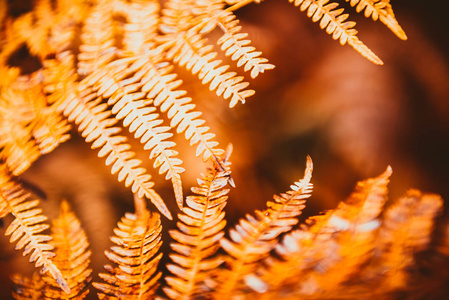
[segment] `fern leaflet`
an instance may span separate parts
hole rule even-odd
[[[156,270],[163,253],[157,254],[162,243],[161,238],[161,223],[159,214],[155,213],[150,213],[146,208],[143,200],[135,196],[136,204],[136,214],[126,213],[114,230],[115,236],[111,238],[112,242],[117,245],[111,247],[111,251],[104,251],[107,258],[118,266],[105,265],[105,268],[108,273],[101,273],[100,276],[106,283],[93,283],[94,287],[100,291],[99,295],[100,299],[147,299],[152,298],[158,286],[158,281],[162,274]]]
[[[223,229],[226,225],[224,208],[227,200],[228,189],[224,189],[229,180],[230,173],[227,162],[230,152],[229,150],[223,163],[226,169],[222,172],[217,164],[213,169],[207,169],[207,174],[198,180],[199,187],[191,188],[196,195],[187,197],[186,202],[188,206],[183,209],[183,213],[178,215],[180,221],[176,224],[179,229],[170,231],[170,235],[177,242],[170,245],[174,253],[169,256],[174,263],[167,266],[168,270],[174,275],[164,278],[169,286],[164,288],[164,292],[172,299],[190,299],[198,297],[205,297],[208,289],[204,284],[205,279],[210,271],[219,266],[223,261],[219,258],[213,256],[220,247],[219,241],[224,235]]]
[[[39,200],[31,200],[29,194],[26,193],[19,184],[15,183],[9,175],[5,165],[3,163],[0,167],[0,200],[4,203],[0,206],[7,206],[7,210],[16,217],[6,230],[5,235],[10,237],[10,243],[17,242],[15,249],[19,250],[23,249],[23,256],[30,254],[30,262],[35,262],[36,267],[42,267],[42,273],[49,272],[64,292],[70,293],[70,287],[62,276],[61,272],[53,262],[52,259],[55,255],[52,251],[54,247],[48,243],[52,239],[50,236],[42,234],[44,230],[48,229],[49,225],[42,222],[47,220],[46,216],[42,215],[42,210],[38,208]]]
[[[357,32],[354,28],[355,22],[344,22],[348,18],[348,14],[343,14],[343,8],[335,10],[338,5],[338,3],[333,2],[329,4],[329,0],[289,0],[289,2],[294,2],[294,6],[299,6],[301,11],[307,10],[307,15],[314,22],[320,21],[319,25],[321,29],[325,29],[327,33],[332,35],[332,38],[336,40],[339,39],[341,46],[347,43],[352,46],[355,50],[375,64],[382,65],[383,63],[371,50],[358,39]]]

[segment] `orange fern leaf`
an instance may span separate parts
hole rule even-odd
[[[112,6],[106,1],[98,1],[98,2],[91,11],[88,18],[85,21],[80,38],[82,43],[79,48],[80,52],[78,55],[78,74],[83,76],[89,74],[105,65],[113,59],[115,55],[114,25],[112,18]]]
[[[38,208],[39,200],[31,200],[29,195],[23,190],[21,186],[13,181],[9,175],[5,165],[3,163],[0,167],[0,191],[1,195],[0,199],[3,203],[0,207],[5,207],[6,202],[7,210],[16,217],[6,230],[5,235],[10,237],[11,244],[17,241],[16,250],[23,250],[24,257],[31,253],[30,262],[35,262],[36,267],[43,267],[42,273],[48,272],[56,281],[60,288],[66,293],[70,293],[70,288],[57,267],[51,259],[56,255],[50,251],[54,249],[48,242],[52,239],[50,236],[42,234],[50,225],[43,223],[48,218],[42,214],[42,210]]]
[[[78,219],[72,211],[68,203],[64,200],[61,204],[59,217],[52,222],[52,239],[51,243],[55,248],[55,256],[53,260],[55,264],[61,271],[63,277],[66,281],[70,288],[70,295],[60,290],[59,286],[52,277],[44,274],[42,279],[47,284],[42,291],[46,298],[55,299],[84,299],[90,291],[86,289],[92,278],[91,276],[92,270],[88,268],[90,261],[89,259],[91,254],[88,248],[89,246],[86,235]]]
[[[93,87],[96,94],[108,99],[108,104],[112,105],[112,112],[116,114],[116,119],[123,119],[123,125],[128,128],[131,133],[135,132],[135,137],[140,138],[145,150],[151,150],[150,158],[155,159],[154,168],[159,168],[159,173],[162,174],[166,173],[166,180],[171,179],[173,185],[178,206],[182,209],[183,199],[182,185],[180,175],[185,169],[181,167],[182,161],[175,156],[179,153],[172,149],[176,144],[171,141],[167,141],[172,135],[169,131],[171,127],[165,126],[161,126],[162,120],[160,119],[153,106],[148,106],[152,102],[145,98],[146,94],[140,90],[145,83],[144,77],[147,71],[152,71],[147,62],[147,54],[136,61],[134,58],[127,58],[115,61],[103,69],[90,75],[83,81],[87,85],[94,84]],[[129,72],[131,75],[127,79]]]
[[[31,278],[17,274],[12,274],[11,279],[14,283],[12,295],[14,299],[21,300],[39,300],[43,299],[43,289],[45,284],[42,280],[40,275],[38,272],[34,272],[32,278]]]
[[[356,22],[345,22],[349,15],[343,14],[343,9],[336,9],[338,3],[333,2],[329,4],[329,0],[289,0],[289,2],[294,2],[294,6],[299,6],[301,11],[307,11],[307,16],[311,18],[314,23],[320,21],[320,27],[326,30],[327,33],[332,35],[332,38],[336,40],[339,39],[341,46],[347,43],[362,55],[374,63],[382,66],[383,62],[364,44],[357,38],[357,31],[353,28]]]
[[[384,289],[393,289],[404,285],[407,281],[408,273],[406,268],[413,265],[414,261],[414,253],[425,250],[429,245],[436,215],[441,212],[443,202],[440,196],[433,194],[424,194],[416,190],[409,190],[404,197],[400,198],[397,202],[386,210],[383,220],[383,225],[380,231],[375,254],[372,264],[366,271],[363,277],[370,280],[376,279],[381,281],[381,284]]]
[[[162,274],[156,270],[163,253],[157,254],[162,243],[161,238],[161,225],[159,213],[151,213],[145,208],[144,201],[136,196],[136,214],[127,213],[118,224],[118,228],[114,230],[115,236],[110,239],[116,246],[111,247],[111,251],[105,251],[105,254],[111,262],[115,263],[117,266],[104,265],[109,274],[104,273],[98,274],[106,283],[93,283],[94,287],[100,291],[99,295],[100,299],[150,299],[154,294],[158,286],[158,281]]]
[[[224,35],[219,39],[217,43],[222,45],[220,50],[226,51],[225,56],[231,56],[232,61],[237,61],[237,67],[244,66],[244,71],[251,71],[251,78],[255,78],[266,70],[274,69],[274,65],[268,63],[267,59],[259,57],[262,53],[259,51],[255,51],[255,48],[247,45],[252,41],[245,39],[248,35],[247,33],[240,33],[242,27],[237,25],[238,21],[234,14],[229,13],[226,17],[221,18],[222,21],[217,25],[224,31]]]
[[[366,18],[372,17],[373,21],[379,20],[387,26],[395,35],[404,40],[406,40],[407,36],[399,24],[396,19],[392,8],[389,0],[346,0],[346,2],[350,2],[350,6],[356,6],[356,11],[360,12],[364,11],[364,14]]]
[[[273,292],[272,297],[279,291],[286,289],[297,295],[320,295],[324,297],[324,293],[330,292],[351,276],[354,271],[369,259],[369,255],[374,247],[378,229],[380,222],[377,218],[381,212],[387,199],[387,187],[392,171],[389,166],[386,171],[378,177],[359,182],[351,196],[345,202],[341,202],[336,209],[328,212],[324,216],[313,217],[307,221],[308,225],[299,230],[295,230],[285,236],[282,243],[276,247],[277,253],[281,256],[282,260],[271,259],[267,260],[268,270],[259,270],[265,289]],[[295,278],[304,278],[299,286]]]
[[[224,189],[230,178],[229,164],[226,157],[223,162],[226,169],[222,172],[217,164],[214,169],[208,169],[207,174],[198,180],[199,187],[191,188],[196,195],[187,197],[186,201],[187,205],[178,216],[180,220],[177,225],[178,229],[170,231],[170,235],[177,242],[170,245],[174,253],[169,256],[174,263],[167,265],[168,270],[174,275],[164,278],[169,286],[164,288],[164,292],[172,299],[191,299],[199,296],[205,297],[208,289],[204,284],[204,280],[210,271],[219,266],[223,262],[219,257],[212,257],[220,247],[219,240],[224,234],[223,229],[226,224],[223,210],[226,204],[228,189]],[[226,156],[230,155],[229,151]]]
[[[185,66],[193,75],[198,74],[198,77],[204,85],[209,83],[209,89],[216,91],[217,96],[223,96],[224,100],[230,98],[230,107],[234,107],[239,102],[245,103],[246,99],[254,94],[254,91],[246,89],[249,83],[243,81],[243,77],[238,75],[234,72],[225,72],[230,67],[227,65],[222,65],[220,60],[215,60],[217,53],[211,51],[213,45],[205,45],[205,40],[196,31],[192,30],[191,31],[183,32],[167,37],[172,45],[166,55],[167,59],[172,59],[181,66]]]
[[[299,222],[297,218],[301,213],[304,207],[305,199],[309,198],[312,190],[312,185],[310,181],[313,167],[311,158],[307,156],[307,165],[303,179],[291,186],[292,190],[279,196],[274,196],[274,201],[267,202],[268,209],[261,211],[256,211],[256,217],[247,215],[245,219],[240,220],[239,224],[234,229],[230,230],[230,235],[232,242],[225,238],[220,241],[223,248],[229,255],[227,262],[229,270],[219,270],[217,280],[219,283],[217,294],[218,299],[227,299],[239,290],[244,280],[256,270],[258,264],[269,255],[270,251],[275,247],[278,240],[279,235],[290,230],[293,226]]]

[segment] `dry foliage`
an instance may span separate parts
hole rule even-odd
[[[81,224],[66,201],[62,201],[59,217],[53,221],[50,235],[43,232],[50,227],[38,201],[21,185],[20,176],[43,154],[47,154],[69,139],[72,125],[117,176],[134,194],[135,213],[126,213],[118,223],[111,240],[114,245],[104,253],[113,265],[105,265],[106,272],[98,275],[102,281],[92,283],[100,299],[150,299],[156,297],[176,299],[330,298],[394,298],[409,292],[409,285],[425,277],[420,270],[424,267],[416,255],[425,251],[447,255],[447,243],[433,245],[431,237],[437,216],[442,210],[443,201],[439,196],[410,189],[402,198],[387,205],[389,179],[392,173],[391,167],[377,177],[359,182],[351,195],[334,209],[300,223],[299,218],[312,191],[312,160],[308,156],[304,177],[292,185],[290,190],[266,202],[266,208],[245,216],[226,234],[225,206],[228,200],[228,186],[234,187],[230,164],[231,146],[225,151],[186,91],[180,88],[182,68],[198,77],[201,83],[229,102],[231,108],[245,101],[255,93],[242,73],[247,72],[252,79],[275,67],[252,44],[233,12],[240,8],[259,0],[167,0],[161,5],[157,0],[37,0],[30,11],[15,17],[9,10],[13,6],[0,1],[1,39],[0,70],[0,217],[14,216],[6,232],[12,242],[41,270],[30,277],[10,274],[15,284],[13,295],[16,299],[83,299],[88,295],[92,279],[89,244]],[[288,0],[342,45],[347,44],[375,64],[382,65],[383,61],[360,40],[352,22],[338,3],[327,0]],[[173,216],[142,160],[136,157],[138,143],[146,151],[155,171],[171,182],[179,212],[177,228],[169,231],[172,240],[166,272],[160,264],[162,256],[162,223],[160,214],[147,207],[147,199],[167,218],[172,220]],[[210,166],[184,202],[182,175],[185,170],[174,140],[183,136],[195,150],[195,154]],[[346,0],[357,12],[383,23],[401,39],[408,39],[398,23],[388,0]],[[37,70],[27,74],[22,66],[11,66],[9,58],[24,47],[38,62]],[[206,38],[219,34],[215,45]]]

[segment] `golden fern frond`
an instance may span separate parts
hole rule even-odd
[[[49,40],[49,31],[54,22],[55,17],[50,0],[36,0],[34,10],[25,14],[14,20],[13,27],[20,37],[22,41],[25,41],[29,49],[31,54],[35,55],[41,58],[45,58],[48,54],[52,53],[53,50],[48,42]]]
[[[154,184],[151,180],[151,175],[148,174],[145,168],[140,167],[142,162],[138,159],[133,158],[136,154],[128,149],[132,147],[126,143],[126,137],[117,135],[121,128],[112,126],[117,123],[117,119],[109,117],[112,112],[107,110],[107,103],[101,103],[101,97],[86,103],[82,96],[72,93],[67,97],[62,105],[64,115],[68,117],[68,120],[78,125],[78,130],[88,143],[93,142],[92,149],[101,148],[98,154],[99,157],[106,157],[106,165],[111,165],[111,174],[118,173],[118,178],[119,182],[125,180],[125,186],[132,186],[132,191],[136,193],[141,197],[145,195],[167,218],[172,219],[171,215],[163,200],[152,188]]]
[[[79,23],[85,20],[90,11],[90,7],[93,1],[79,0],[56,0],[56,9],[58,13],[58,16],[63,16],[74,21],[75,23]]]
[[[375,280],[381,281],[381,285],[383,289],[392,289],[406,285],[408,274],[407,268],[413,265],[414,261],[414,254],[418,252],[426,249],[429,245],[436,215],[441,212],[443,202],[440,196],[433,194],[424,194],[417,190],[409,190],[404,197],[400,198],[396,203],[387,209],[384,215],[382,228],[380,230],[375,254],[372,263],[362,276],[362,279]]]
[[[71,129],[67,122],[57,111],[57,104],[49,105],[47,101],[47,97],[44,93],[44,87],[42,83],[38,83],[40,84],[30,87],[27,91],[25,95],[28,99],[33,112],[33,117],[31,125],[32,127],[32,135],[36,142],[41,154],[46,154],[54,150],[60,144],[66,141],[70,136],[66,133]],[[41,76],[41,74],[37,74],[37,76]]]
[[[217,280],[219,284],[217,287],[216,296],[220,299],[229,299],[232,295],[241,291],[241,287],[245,281],[251,281],[252,276],[261,261],[269,256],[270,251],[276,246],[279,235],[290,230],[295,225],[299,222],[298,217],[301,213],[304,207],[305,200],[311,196],[312,189],[311,178],[313,166],[311,158],[308,155],[306,169],[303,179],[291,186],[292,190],[278,196],[274,196],[274,200],[267,202],[267,209],[263,211],[256,211],[256,218],[248,214],[245,219],[241,219],[239,223],[234,229],[230,230],[231,241],[225,238],[220,240],[222,248],[227,252],[229,256],[226,262],[229,269],[221,270],[218,273]]]
[[[14,283],[12,295],[14,299],[19,300],[39,300],[43,299],[43,289],[45,285],[39,273],[35,271],[30,279],[28,276],[23,276],[19,274],[12,274],[11,279]]]
[[[146,99],[147,91],[141,91],[141,89],[151,78],[152,69],[153,65],[149,61],[148,56],[144,55],[140,59],[130,58],[126,58],[112,62],[102,70],[94,73],[83,81],[86,85],[94,84],[93,89],[97,95],[101,96],[108,99],[108,104],[112,106],[112,112],[116,114],[115,119],[123,119],[123,125],[128,128],[131,133],[135,132],[134,136],[140,140],[146,150],[151,150],[150,158],[155,159],[154,168],[159,168],[159,173],[162,174],[166,173],[166,179],[172,181],[176,199],[178,205],[182,210],[183,202],[183,197],[182,184],[180,175],[185,169],[181,167],[182,161],[177,157],[178,152],[172,149],[176,144],[168,139],[173,136],[169,131],[170,127],[161,125],[163,121],[155,111],[154,106],[150,106],[153,101]]]
[[[15,249],[19,250],[23,249],[23,256],[30,254],[30,262],[34,262],[36,267],[43,267],[41,273],[48,273],[52,276],[63,291],[70,294],[70,288],[57,267],[51,259],[56,255],[52,252],[53,246],[48,243],[52,237],[41,233],[50,226],[42,222],[47,220],[46,216],[42,215],[42,210],[38,208],[39,200],[32,200],[19,184],[15,183],[9,173],[5,164],[0,165],[0,199],[3,203],[0,207],[7,207],[6,210],[12,214],[15,218],[6,230],[5,235],[10,236],[10,242],[13,243],[17,242]]]
[[[220,265],[223,261],[214,255],[220,247],[219,241],[224,235],[223,229],[226,224],[224,208],[226,204],[229,189],[223,189],[228,183],[230,175],[228,158],[230,154],[230,149],[226,154],[222,165],[227,169],[223,170],[217,165],[207,170],[207,174],[198,179],[199,186],[191,189],[196,195],[187,197],[186,202],[187,206],[178,217],[180,221],[177,224],[178,229],[169,231],[171,236],[176,242],[170,245],[174,253],[169,256],[174,263],[167,265],[168,270],[174,275],[164,278],[169,287],[164,287],[164,293],[172,299],[191,299],[199,297],[206,297],[208,289],[204,284],[205,279],[211,271]]]
[[[53,261],[60,270],[63,277],[70,288],[70,294],[66,293],[59,288],[59,286],[53,278],[46,274],[41,275],[34,271],[32,278],[28,278],[16,274],[11,277],[15,284],[13,292],[14,299],[69,299],[80,300],[85,298],[90,291],[86,288],[91,280],[90,274],[92,270],[88,269],[90,253],[86,235],[81,226],[79,221],[73,213],[68,203],[64,200],[61,204],[59,217],[53,221],[52,232],[52,239],[51,243],[55,248],[55,257]]]
[[[301,11],[307,11],[307,16],[312,19],[313,22],[319,22],[320,28],[324,30],[336,40],[339,39],[341,46],[347,43],[363,56],[374,63],[380,65],[384,64],[365,44],[358,39],[357,32],[353,27],[355,26],[355,22],[350,22],[352,21],[345,22],[349,15],[347,14],[343,14],[343,8],[337,9],[338,3],[333,2],[329,3],[329,0],[289,0],[289,2],[294,2],[294,5],[299,7]]]
[[[92,278],[91,275],[92,271],[89,267],[91,253],[88,249],[89,245],[86,234],[82,228],[80,222],[71,209],[67,201],[63,200],[61,204],[59,216],[52,223],[52,239],[51,243],[55,248],[55,256],[53,260],[54,264],[60,269],[63,277],[66,281],[71,290],[70,294],[63,292],[53,278],[45,274],[41,277],[46,284],[43,290],[45,297],[51,299],[84,299],[90,291],[87,288]]]
[[[118,227],[114,230],[115,236],[110,239],[117,246],[112,246],[110,251],[104,251],[107,258],[118,266],[104,265],[108,274],[104,273],[98,274],[106,283],[93,283],[94,287],[100,291],[98,295],[100,299],[151,299],[155,292],[159,284],[158,282],[161,276],[161,272],[157,272],[157,267],[163,253],[157,254],[162,243],[161,236],[161,223],[159,214],[150,212],[146,209],[144,200],[135,196],[136,206],[136,214],[127,213],[118,223]]]
[[[244,66],[244,71],[251,71],[251,78],[255,78],[266,70],[272,69],[276,66],[269,64],[267,59],[259,56],[263,53],[259,51],[255,51],[255,47],[247,46],[252,42],[247,39],[248,33],[240,33],[242,28],[238,25],[238,21],[233,13],[228,13],[227,17],[222,17],[218,24],[225,34],[216,42],[221,46],[221,50],[224,51],[226,56],[231,56],[232,61],[237,61],[237,67]]]
[[[290,233],[285,236],[281,244],[275,248],[282,260],[271,259],[267,260],[267,270],[260,270],[262,284],[257,281],[258,285],[275,294],[286,289],[297,295],[300,294],[307,295],[311,294],[324,296],[324,292],[331,292],[340,284],[346,280],[363,264],[369,259],[374,247],[380,222],[377,218],[381,212],[387,199],[387,187],[392,171],[389,166],[386,171],[378,177],[359,182],[351,196],[346,201],[339,204],[337,208],[321,216],[311,218],[307,221],[308,226]],[[295,278],[304,278],[299,285]]]
[[[192,11],[196,5],[195,0],[169,0],[164,4],[160,21],[160,30],[165,34],[178,32],[182,26],[187,26],[185,25],[190,24],[193,18]]]
[[[172,45],[170,49],[166,52],[167,59],[171,59],[181,67],[185,66],[192,74],[196,74],[203,84],[208,84],[211,91],[215,90],[217,96],[223,96],[224,100],[230,98],[230,107],[234,107],[238,102],[245,103],[246,99],[254,94],[254,90],[246,89],[250,83],[244,81],[243,76],[237,76],[237,72],[226,72],[230,65],[223,65],[221,60],[216,60],[217,52],[211,52],[213,46],[206,44],[206,40],[201,37],[201,35],[194,30],[183,32],[168,37],[169,41]]]
[[[40,156],[40,152],[38,146],[32,136],[32,127],[33,115],[31,99],[27,96],[29,86],[25,82],[25,87],[20,88],[21,82],[26,77],[17,77],[16,80],[9,85],[2,88],[0,94],[0,149],[0,157],[8,167],[12,174],[17,176],[22,173]]]
[[[115,27],[113,23],[111,2],[100,0],[91,10],[90,14],[86,19],[82,28],[82,32],[80,37],[81,41],[81,45],[79,46],[78,63],[78,74],[82,76],[87,75],[104,66],[109,62],[112,61],[115,55],[115,46],[114,31]]]
[[[346,2],[350,2],[350,6],[356,6],[356,11],[360,12],[364,11],[364,15],[368,18],[371,17],[375,21],[379,19],[382,23],[386,25],[392,32],[402,40],[406,40],[407,36],[399,24],[396,19],[392,8],[389,0],[346,0]]]
[[[159,18],[160,6],[159,1],[134,1],[124,5],[123,12],[126,16],[127,22],[124,26],[123,41],[122,41],[124,50],[136,54],[140,54],[149,49],[157,33]]]

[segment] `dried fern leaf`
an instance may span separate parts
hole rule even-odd
[[[162,243],[161,236],[161,225],[159,213],[150,213],[144,206],[144,201],[140,199],[140,204],[136,206],[136,214],[126,213],[114,230],[115,236],[111,238],[112,242],[117,246],[112,246],[110,251],[105,251],[105,254],[109,260],[118,266],[104,265],[107,272],[98,274],[106,283],[93,283],[94,287],[100,291],[98,295],[100,299],[151,299],[155,292],[159,284],[158,283],[161,273],[156,270],[163,253],[157,254]]]
[[[247,39],[248,33],[240,33],[242,27],[237,25],[238,21],[233,14],[229,13],[226,17],[221,18],[221,21],[218,26],[223,30],[224,34],[217,42],[221,46],[221,50],[224,51],[226,56],[231,56],[232,61],[237,61],[237,66],[240,67],[240,66],[244,67],[244,71],[250,71],[252,78],[255,78],[266,70],[274,69],[274,65],[267,63],[269,61],[265,58],[261,58],[260,55],[263,54],[259,51],[255,51],[255,48],[248,45],[252,42]]]
[[[172,219],[171,215],[163,200],[152,188],[154,184],[151,180],[151,175],[148,174],[145,168],[140,167],[141,160],[133,158],[136,154],[130,150],[131,146],[126,143],[126,137],[117,135],[121,128],[113,126],[118,120],[110,117],[111,111],[107,110],[107,104],[101,102],[101,97],[86,103],[82,96],[72,93],[66,99],[62,107],[64,115],[67,116],[69,121],[79,125],[78,129],[87,142],[93,142],[92,149],[101,148],[98,154],[99,157],[106,157],[106,165],[111,165],[111,174],[118,173],[118,182],[125,181],[125,186],[131,186],[132,191],[148,198],[167,218]]]
[[[298,217],[301,213],[304,207],[305,200],[311,196],[312,189],[311,178],[313,166],[311,158],[307,156],[307,165],[303,179],[291,186],[292,190],[279,196],[275,195],[272,201],[267,202],[267,209],[263,211],[256,211],[255,217],[247,215],[245,219],[241,219],[239,223],[234,229],[230,230],[231,241],[225,238],[220,240],[221,246],[229,255],[227,262],[228,269],[219,271],[217,280],[219,284],[217,292],[217,298],[222,299],[228,299],[240,290],[246,277],[253,274],[262,260],[269,256],[270,252],[277,244],[279,235],[290,230],[295,225],[299,222]]]
[[[169,132],[170,127],[161,125],[163,121],[155,111],[154,106],[150,106],[152,101],[146,99],[146,93],[141,90],[146,81],[147,73],[152,71],[152,64],[148,62],[148,56],[146,55],[139,59],[131,58],[127,58],[115,61],[103,69],[87,77],[84,81],[86,86],[94,83],[93,89],[97,95],[101,96],[108,99],[108,104],[112,106],[112,112],[116,114],[115,119],[123,119],[123,124],[136,138],[140,138],[145,150],[151,150],[150,158],[155,160],[154,164],[154,168],[159,168],[159,173],[162,174],[166,173],[166,179],[172,181],[178,206],[182,209],[183,203],[183,197],[182,184],[180,175],[185,169],[181,167],[182,161],[177,157],[178,152],[172,149],[176,144],[168,139],[173,135]]]
[[[30,254],[30,262],[34,262],[36,267],[43,267],[42,273],[48,272],[56,281],[60,288],[65,292],[70,294],[70,288],[62,276],[61,272],[53,262],[52,259],[55,255],[52,251],[54,247],[48,243],[52,237],[41,233],[50,226],[42,222],[47,220],[46,216],[42,215],[42,210],[38,208],[39,200],[33,200],[23,189],[20,185],[13,181],[8,172],[5,164],[0,165],[0,199],[3,203],[3,206],[7,205],[7,209],[15,218],[6,230],[5,235],[10,237],[11,243],[17,242],[15,249],[19,250],[23,249],[23,256]]]
[[[229,190],[224,188],[228,183],[230,177],[229,164],[226,158],[223,162],[226,170],[221,171],[218,165],[207,170],[207,174],[197,181],[199,186],[192,188],[193,196],[188,196],[186,200],[187,206],[183,209],[183,213],[178,215],[179,221],[177,225],[178,229],[168,232],[175,241],[171,246],[173,252],[170,256],[173,263],[167,265],[168,270],[172,273],[172,276],[167,276],[165,280],[169,286],[164,288],[165,294],[172,299],[195,299],[201,297],[206,297],[208,289],[203,283],[209,273],[223,262],[220,258],[214,255],[220,247],[219,241],[224,235],[223,229],[226,224],[224,208],[226,203]]]
[[[370,16],[375,21],[379,19],[382,23],[386,25],[392,32],[402,40],[406,40],[407,36],[399,24],[396,19],[392,8],[389,0],[346,0],[346,2],[350,2],[350,6],[356,6],[356,12],[364,12],[365,17],[369,18]]]
[[[358,39],[357,32],[353,27],[355,26],[355,22],[345,22],[348,17],[348,14],[343,14],[343,8],[337,9],[338,3],[333,2],[329,3],[329,0],[289,0],[289,2],[293,2],[295,6],[299,6],[301,11],[307,11],[307,16],[312,19],[313,22],[319,22],[320,28],[324,30],[336,40],[339,39],[341,46],[347,43],[363,56],[374,63],[380,65],[384,63],[364,44]]]
[[[384,215],[382,228],[380,230],[375,255],[371,264],[362,275],[362,279],[372,280],[376,280],[384,290],[392,290],[397,288],[406,286],[409,273],[407,269],[413,266],[414,262],[414,254],[427,248],[430,242],[432,232],[434,225],[434,219],[442,209],[443,202],[440,196],[433,194],[424,194],[417,190],[409,190],[404,197],[400,198],[395,204],[388,208]]]
[[[78,130],[87,142],[93,142],[92,149],[101,148],[98,155],[100,157],[106,156],[106,165],[111,165],[111,174],[118,173],[118,182],[125,181],[125,187],[131,186],[132,191],[148,198],[167,218],[171,219],[172,217],[163,200],[152,188],[154,184],[151,180],[151,175],[147,174],[146,169],[141,167],[141,161],[133,158],[135,152],[128,150],[132,147],[126,143],[126,138],[117,134],[121,129],[113,125],[117,123],[117,119],[109,117],[112,112],[107,109],[107,104],[101,102],[101,98],[94,99],[95,95],[90,92],[90,88],[79,91],[75,82],[76,76],[73,72],[73,56],[69,54],[65,53],[67,56],[63,59],[59,60],[60,64],[58,65],[61,69],[54,74],[66,73],[63,87],[60,87],[63,93],[59,108],[68,119],[69,122],[73,122],[78,125]],[[51,90],[56,87],[48,84],[48,89]]]
[[[2,88],[0,92],[0,150],[0,157],[6,164],[13,175],[18,175],[24,172],[40,155],[39,147],[33,137],[33,124],[35,113],[33,110],[33,100],[32,93],[27,89],[32,87],[27,77],[16,77],[14,81],[8,86]]]
[[[79,48],[80,53],[78,55],[78,74],[82,76],[88,75],[94,71],[99,69],[114,59],[115,53],[114,25],[112,18],[112,9],[110,2],[102,0],[97,3],[91,11],[88,17],[85,21],[80,38],[81,40],[81,44]]]
[[[161,17],[159,26],[161,31],[166,34],[171,33],[175,33],[183,29],[181,28],[188,25],[192,24],[193,14],[193,10],[196,6],[195,0],[168,0],[164,4]]]
[[[18,274],[12,274],[11,279],[14,283],[12,295],[14,299],[19,300],[40,300],[44,298],[43,293],[43,289],[45,284],[42,280],[41,276],[38,272],[34,272],[32,278]]]
[[[127,22],[124,26],[123,33],[123,48],[124,50],[134,54],[141,54],[152,47],[153,41],[157,33],[159,22],[159,18],[160,6],[159,1],[153,1],[134,1],[130,3],[121,3],[122,8],[119,9],[126,15]]]
[[[91,253],[88,249],[89,245],[86,234],[82,228],[80,222],[71,209],[68,203],[64,200],[61,204],[59,216],[52,223],[52,239],[51,243],[55,248],[55,256],[53,260],[54,264],[60,269],[63,277],[66,281],[70,288],[71,292],[67,294],[61,290],[53,278],[45,274],[41,277],[46,284],[43,290],[44,296],[49,299],[84,299],[90,291],[87,288],[92,279],[91,275],[92,271],[89,267]]]
[[[53,24],[56,18],[50,0],[36,0],[33,11],[25,14],[16,19],[13,24],[13,28],[19,35],[22,41],[25,41],[29,49],[30,53],[44,59],[48,55],[53,52],[53,50],[49,43],[49,31]]]
[[[386,171],[378,177],[359,182],[351,195],[345,202],[341,202],[338,207],[322,216],[313,217],[307,221],[308,225],[285,236],[281,244],[275,248],[282,260],[271,259],[267,260],[268,270],[261,270],[261,278],[267,289],[275,295],[285,289],[290,290],[297,295],[316,295],[325,296],[324,292],[331,292],[340,284],[346,280],[363,264],[368,260],[375,245],[375,240],[380,223],[378,217],[387,199],[387,187],[392,171],[389,166]],[[296,278],[303,278],[299,286]]]
[[[217,52],[211,52],[213,45],[205,45],[205,40],[194,29],[186,32],[182,32],[173,36],[168,37],[172,46],[168,51],[166,55],[167,59],[173,59],[173,61],[182,67],[185,66],[192,74],[197,75],[203,84],[209,84],[209,89],[216,92],[217,96],[221,96],[225,99],[230,98],[230,107],[234,107],[238,102],[245,103],[246,99],[254,94],[254,90],[246,89],[250,83],[242,81],[245,79],[241,76],[237,76],[237,72],[226,72],[229,66],[222,64],[221,60],[216,60]]]

